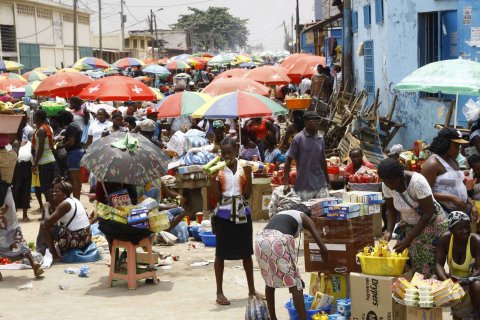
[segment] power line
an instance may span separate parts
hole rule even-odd
[[[142,20],[134,24],[127,26],[125,26],[125,28],[129,28],[137,25],[143,22],[146,22],[147,20],[148,19],[143,19],[145,20]],[[104,34],[113,33],[121,30],[122,28],[119,29],[107,32],[102,33]]]
[[[133,5],[130,7],[145,7],[150,8],[155,7],[164,7],[162,8],[173,7],[186,6],[190,5],[203,3],[215,1],[216,0],[205,0],[203,1],[199,1],[195,2],[187,3],[172,5],[163,5],[151,6],[135,5],[137,6]]]
[[[141,21],[135,17],[126,4],[124,4],[124,6],[133,18],[138,22]]]

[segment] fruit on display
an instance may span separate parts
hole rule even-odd
[[[24,111],[24,101],[20,101],[15,103],[9,102],[4,102],[0,101],[0,113],[11,113],[9,114],[15,113],[19,113]]]

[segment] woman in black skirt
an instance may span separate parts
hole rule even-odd
[[[32,177],[32,162],[31,143],[27,140],[23,140],[18,151],[18,156],[12,183],[13,185],[12,191],[14,199],[16,209],[23,208],[23,221],[27,222],[31,220],[28,216],[28,210],[30,207],[30,201]]]
[[[241,167],[240,163],[237,159],[238,153],[238,145],[234,139],[226,138],[220,142],[221,155],[227,166],[218,172],[210,176],[212,184],[212,196],[218,204],[215,211],[216,253],[214,268],[215,272],[217,291],[217,297],[216,302],[221,305],[229,305],[230,301],[225,296],[223,292],[223,282],[224,260],[242,260],[247,279],[249,291],[249,296],[257,296],[263,298],[263,296],[255,291],[253,271],[253,230],[250,212],[246,199],[250,197],[252,190],[252,171],[251,167]]]

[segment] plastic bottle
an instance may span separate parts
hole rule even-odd
[[[414,147],[413,145],[414,153],[415,157],[418,158],[419,156],[420,149],[419,144],[419,142],[418,141],[414,141]]]
[[[88,277],[90,273],[90,267],[88,265],[84,265],[80,267],[80,270],[79,277]]]
[[[249,166],[252,168],[252,172],[262,171],[264,168],[264,164],[260,162],[249,161],[241,159],[240,160],[239,159],[241,168],[248,166]]]

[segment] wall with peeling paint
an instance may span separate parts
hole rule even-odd
[[[352,0],[352,9],[358,12],[358,32],[354,33],[353,40],[354,55],[353,55],[355,88],[364,89],[364,58],[357,54],[357,47],[364,41],[373,40],[374,46],[375,72],[375,86],[380,89],[380,99],[381,103],[380,112],[383,115],[387,114],[395,93],[394,85],[419,67],[418,32],[418,14],[425,12],[457,10],[457,0],[446,0],[442,1],[432,0],[384,0],[384,24],[375,24],[375,0]],[[406,127],[400,130],[392,144],[401,143],[407,148],[413,147],[413,141],[419,139],[431,141],[437,132],[434,128],[435,123],[444,123],[450,101],[442,101],[422,98],[416,93],[399,93],[394,116],[394,120],[405,123]],[[363,5],[371,4],[371,11],[372,23],[370,28],[364,28]]]

